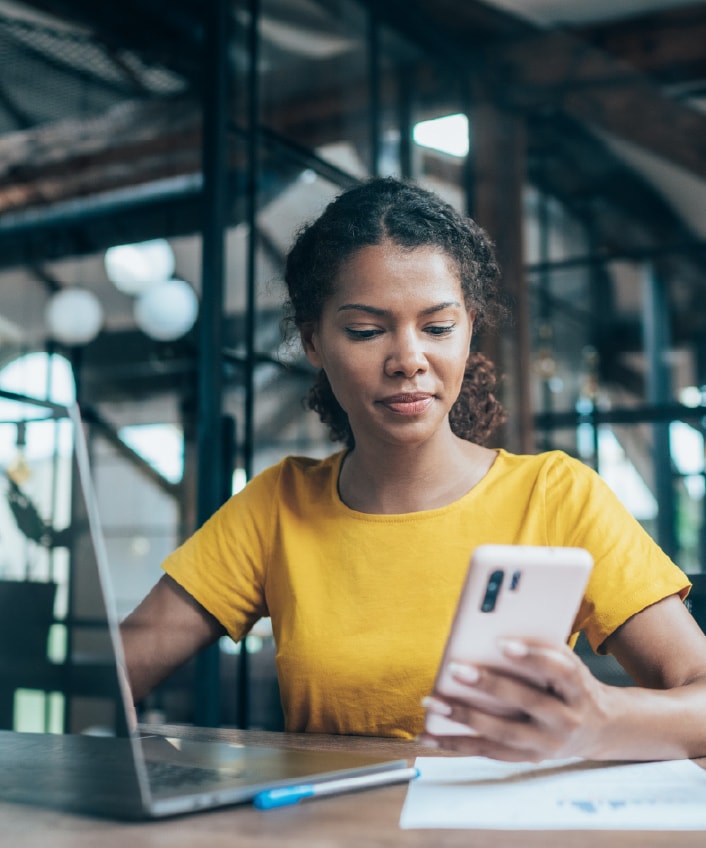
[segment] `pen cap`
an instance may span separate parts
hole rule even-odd
[[[282,787],[263,791],[255,795],[253,802],[254,806],[259,809],[270,809],[293,804],[305,798],[312,797],[315,793],[312,785],[302,785],[291,787]]]

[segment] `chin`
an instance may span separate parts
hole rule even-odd
[[[356,444],[377,442],[401,448],[424,444],[435,437],[443,434],[446,430],[450,431],[447,412],[445,417],[440,419],[436,416],[422,416],[414,420],[408,419],[376,421],[367,420],[364,427],[356,427],[351,421],[351,425]]]

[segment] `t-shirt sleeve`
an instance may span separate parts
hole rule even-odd
[[[631,617],[651,605],[673,594],[686,597],[690,587],[689,579],[670,559],[626,508],[607,484],[595,471],[579,461],[558,453],[556,459],[547,472],[547,521],[553,526],[551,534],[566,539],[568,544],[586,548],[594,557],[594,564],[585,595],[576,619],[576,631],[583,630],[594,651],[602,653],[602,645],[606,638]]]
[[[275,494],[279,468],[274,466],[251,480],[241,492],[231,497],[211,518],[164,561],[161,568],[170,576],[223,625],[234,641],[239,641],[259,618],[269,615],[264,590],[269,548],[269,541],[275,507]]]

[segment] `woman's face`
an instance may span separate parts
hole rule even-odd
[[[407,250],[389,242],[360,249],[343,265],[317,325],[302,335],[308,361],[325,371],[338,402],[347,413],[357,446],[367,439],[406,445],[426,440],[441,432],[449,431],[448,414],[460,391],[472,334],[473,314],[465,306],[460,281],[451,261],[439,251],[428,247]]]

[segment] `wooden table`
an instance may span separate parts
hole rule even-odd
[[[706,840],[705,832],[510,831],[440,830],[400,830],[399,819],[407,789],[406,785],[394,785],[351,794],[319,799],[295,806],[264,812],[245,805],[155,822],[122,823],[52,811],[30,806],[0,803],[0,848],[98,848],[193,848],[200,845],[210,848],[348,848],[367,848],[397,846],[463,846],[467,848],[618,848],[702,848]],[[190,738],[321,749],[344,749],[408,759],[433,753],[417,744],[397,740],[198,728],[178,727],[144,727],[148,731],[156,731]]]

